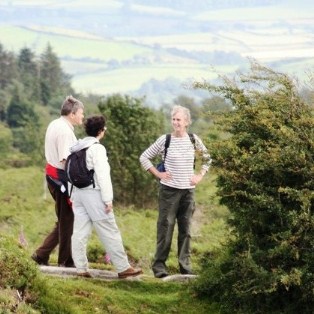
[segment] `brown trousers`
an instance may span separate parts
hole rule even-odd
[[[50,192],[52,196],[55,201],[55,210],[57,218],[57,221],[54,228],[50,233],[45,239],[40,247],[36,251],[37,256],[43,261],[48,263],[49,257],[51,253],[56,247],[59,243],[58,261],[58,265],[63,266],[69,266],[73,265],[73,262],[71,254],[71,239],[73,231],[73,225],[74,217],[72,209],[68,199],[67,192],[62,193],[59,186],[52,182],[47,178],[48,187]]]

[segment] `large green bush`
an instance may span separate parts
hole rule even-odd
[[[108,120],[108,128],[104,143],[107,149],[109,162],[111,166],[111,172],[114,189],[115,200],[125,205],[130,205],[134,204],[140,207],[150,206],[156,198],[157,192],[157,182],[150,173],[146,173],[141,166],[139,160],[140,154],[164,132],[164,118],[161,113],[147,107],[144,107],[141,99],[124,96],[118,94],[109,97],[99,103],[100,112],[106,116]]]
[[[210,254],[204,261],[202,278],[197,285],[198,292],[224,305],[224,310],[229,313],[312,313],[314,306],[314,221],[313,216],[314,200],[314,122],[312,108],[303,102],[292,79],[283,74],[277,73],[252,62],[251,72],[232,80],[225,79],[223,86],[213,86],[197,82],[196,86],[220,93],[230,101],[234,109],[231,113],[222,116],[220,122],[222,129],[231,135],[225,140],[216,142],[211,145],[211,152],[218,175],[217,182],[221,203],[227,206],[231,213],[230,225],[233,231],[228,245],[219,252]]]

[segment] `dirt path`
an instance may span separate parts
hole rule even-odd
[[[197,206],[194,212],[192,219],[191,227],[191,231],[192,237],[197,237],[201,236],[200,232],[203,224],[204,218],[204,211],[202,206]]]
[[[53,266],[39,266],[41,271],[46,274],[54,276],[58,276],[63,278],[68,277],[77,277],[76,268],[61,267]],[[95,269],[89,269],[89,273],[93,276],[91,279],[108,280],[106,281],[119,280],[123,279],[119,279],[117,273],[111,271]],[[173,281],[184,282],[192,280],[196,278],[196,275],[186,275],[176,274],[157,280],[166,281]],[[153,277],[144,274],[134,277],[130,277],[122,280],[127,280],[140,281],[147,279],[153,279]],[[87,280],[91,280],[88,277]]]

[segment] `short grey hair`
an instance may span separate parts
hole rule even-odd
[[[188,124],[189,125],[191,125],[192,121],[191,118],[190,110],[187,108],[179,105],[175,105],[172,109],[171,116],[172,118],[176,113],[181,112],[183,113]]]
[[[74,114],[78,111],[79,108],[84,109],[84,107],[83,103],[75,98],[71,95],[70,95],[66,97],[61,107],[61,115],[63,116],[67,116],[71,113],[75,113]]]

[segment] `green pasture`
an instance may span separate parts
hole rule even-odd
[[[200,64],[161,50],[157,51],[150,47],[157,43],[163,47],[173,47],[188,51],[202,51],[213,52],[218,50],[233,52],[249,56],[250,51],[253,56],[267,57],[267,63],[286,54],[288,59],[292,53],[296,42],[300,50],[299,59],[295,59],[293,64],[288,60],[278,63],[278,70],[295,74],[300,78],[305,78],[304,72],[313,58],[308,56],[302,58],[302,53],[309,53],[307,43],[309,39],[305,32],[301,34],[297,32],[288,34],[277,28],[268,26],[261,31],[250,32],[231,30],[227,32],[226,30],[201,33],[197,32],[186,34],[138,38],[128,37],[113,39],[100,39],[87,32],[58,28],[33,26],[29,28],[1,25],[0,30],[1,43],[6,50],[11,50],[17,53],[22,48],[27,47],[31,49],[39,56],[45,50],[48,41],[60,59],[62,67],[66,73],[72,74],[72,85],[78,91],[84,93],[96,93],[100,95],[115,93],[123,93],[137,90],[146,82],[152,79],[162,81],[171,77],[178,79],[183,82],[189,81],[212,80],[217,78],[219,74],[234,73],[245,64]],[[139,57],[150,61],[145,65],[134,61]],[[115,60],[120,64],[114,67],[109,67],[108,61]]]
[[[158,36],[150,37],[152,36],[144,36],[140,38],[126,37],[121,38],[127,40],[137,40],[137,42],[142,43],[146,45],[153,45],[157,43],[163,47],[168,48],[175,48],[184,50],[189,51],[201,51],[212,52],[216,50],[240,52],[242,48],[243,50],[242,44],[238,41],[236,37],[230,36],[226,36],[223,31],[214,30],[211,32],[194,32],[183,34],[174,34]],[[243,37],[247,34],[243,32]],[[232,31],[230,29],[230,34]]]
[[[140,64],[124,65],[120,67],[109,69],[107,63],[110,59],[114,59],[119,62],[129,60],[136,56],[140,56],[149,58],[154,56],[154,50],[141,45],[125,41],[103,40],[78,37],[74,36],[83,36],[73,31],[73,35],[69,36],[69,31],[65,31],[66,35],[60,34],[60,30],[55,33],[44,32],[11,26],[0,26],[0,33],[1,43],[8,49],[17,52],[24,47],[28,47],[34,51],[38,56],[45,50],[48,41],[52,47],[54,52],[59,56],[62,66],[66,73],[72,74],[72,85],[78,91],[87,93],[91,92],[99,94],[105,94],[117,92],[125,92],[138,89],[144,83],[151,79],[162,80],[170,77],[174,77],[183,80],[190,78],[194,80],[199,79],[211,79],[217,77],[217,74],[213,72],[211,65],[190,63],[187,63],[185,59],[177,57],[164,53],[161,58],[164,61],[155,61],[152,57],[152,62],[144,66]],[[237,68],[237,65],[219,67],[223,73],[233,71]]]
[[[209,80],[217,78],[218,74],[208,65],[170,64],[159,64],[161,65],[135,66],[127,68],[120,68],[109,70],[101,70],[90,73],[84,73],[73,76],[72,84],[75,89],[81,91],[94,92],[98,94],[102,94],[115,93],[135,90],[141,87],[142,84],[152,79],[161,80],[161,81],[171,77],[187,82],[204,79]],[[223,72],[235,70],[237,66],[227,66],[218,68]]]
[[[65,36],[59,32],[55,33],[51,32],[34,30],[16,26],[2,26],[0,28],[1,45],[2,43],[6,49],[16,52],[25,47],[32,49],[38,55],[42,53],[49,43],[60,59],[65,58],[94,60],[104,62],[113,59],[120,61],[131,59],[136,55],[143,55],[151,53],[153,50],[142,46],[127,42],[118,42],[111,39],[101,39],[103,40],[78,37],[76,32],[74,30],[73,35],[67,31]]]

